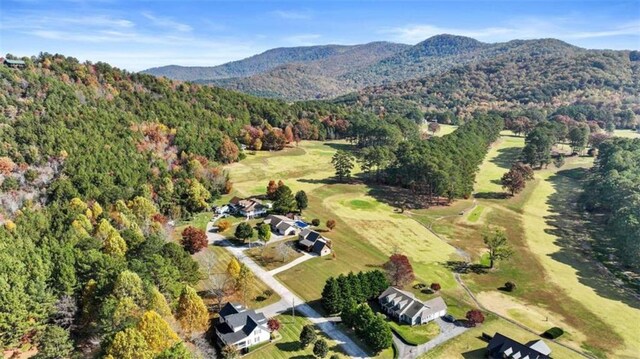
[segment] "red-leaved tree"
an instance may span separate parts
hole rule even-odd
[[[441,289],[441,285],[438,283],[435,282],[430,285],[430,289],[434,291],[435,292],[439,291]]]
[[[385,263],[383,267],[386,272],[390,282],[397,287],[403,287],[409,284],[414,281],[415,277],[412,266],[410,263],[408,258],[404,255],[397,253],[390,256],[389,261]]]
[[[270,318],[267,323],[268,328],[271,332],[275,332],[279,330],[281,328],[281,324],[279,320],[275,318]]]
[[[192,226],[188,226],[182,233],[182,244],[184,249],[191,254],[197,253],[208,246],[208,243],[206,233],[202,230],[199,229]]]
[[[480,324],[484,322],[485,318],[482,312],[476,309],[472,309],[474,310],[471,310],[466,313],[466,317],[468,321],[468,325],[474,327],[477,325],[475,324]]]

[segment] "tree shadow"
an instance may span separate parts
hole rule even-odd
[[[378,201],[397,208],[401,208],[400,212],[405,209],[426,209],[435,206],[446,206],[451,203],[445,198],[429,198],[429,196],[419,194],[409,189],[399,187],[383,185],[379,185],[368,183],[368,192],[367,194],[373,197]]]
[[[456,273],[463,274],[473,273],[476,274],[487,274],[487,268],[481,264],[477,264],[471,263],[464,261],[448,261],[441,264],[450,270]]]
[[[509,147],[507,148],[503,148],[498,150],[498,155],[491,159],[491,162],[497,165],[498,167],[506,169],[510,169],[513,163],[517,162],[520,157],[522,150],[518,147]]]
[[[552,259],[569,265],[577,270],[578,281],[592,288],[602,297],[620,301],[635,308],[640,309],[640,296],[631,289],[623,285],[603,263],[612,251],[607,244],[611,237],[604,228],[604,225],[592,216],[588,217],[586,213],[579,208],[578,199],[582,192],[582,187],[587,170],[579,168],[556,172],[549,180],[555,189],[555,193],[549,197],[547,203],[550,207],[551,215],[545,217],[546,223],[550,226],[544,231],[558,238],[553,242],[561,248],[558,252],[551,254]]]
[[[348,151],[346,152],[352,151],[356,149],[356,146],[351,144],[339,143],[335,143],[331,142],[322,144],[336,150]]]
[[[509,194],[505,192],[479,192],[474,194],[474,197],[478,199],[505,199],[509,197]]]
[[[285,352],[294,352],[302,349],[299,342],[295,341],[290,341],[292,342],[279,342],[274,345],[278,348],[278,350]]]

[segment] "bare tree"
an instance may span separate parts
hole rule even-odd
[[[282,241],[277,245],[276,250],[278,254],[278,255],[282,257],[282,262],[286,262],[291,253],[291,249],[287,243],[284,241]]]

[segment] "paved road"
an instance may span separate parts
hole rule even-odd
[[[335,325],[335,318],[326,318],[321,315],[273,277],[274,276],[261,267],[243,252],[247,247],[241,247],[227,246],[226,248],[241,262],[251,269],[253,273],[265,283],[283,299],[279,302],[266,307],[261,311],[268,317],[290,310],[293,305],[296,311],[306,317],[322,331],[328,336],[342,346],[346,354],[353,358],[368,358],[367,354],[363,350]],[[211,231],[212,223],[207,223],[207,234],[209,243],[225,240],[224,236]]]
[[[398,358],[404,359],[407,358],[416,358],[426,353],[430,350],[439,345],[465,332],[465,331],[469,329],[461,325],[457,325],[453,323],[449,323],[439,318],[435,320],[440,327],[440,334],[428,342],[420,345],[419,346],[411,345],[405,342],[398,336],[394,332],[394,343],[398,351]]]

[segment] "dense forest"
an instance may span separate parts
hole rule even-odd
[[[461,67],[456,67],[441,74],[382,86],[367,88],[357,93],[338,98],[334,102],[360,106],[379,112],[387,112],[410,107],[418,108],[427,118],[453,122],[470,118],[476,110],[495,110],[512,113],[527,111],[540,111],[544,118],[560,107],[590,108],[590,111],[581,111],[587,120],[615,120],[621,127],[634,127],[637,122],[619,120],[630,112],[636,115],[640,112],[639,101],[640,91],[640,57],[635,51],[603,51],[578,49],[556,41],[533,40],[519,44],[518,51],[510,51],[501,55]]]
[[[613,239],[612,243],[600,243],[606,248],[615,248],[615,252],[622,261],[624,265],[637,273],[640,272],[640,223],[640,194],[638,190],[640,186],[640,140],[616,138],[602,143],[599,147],[599,154],[585,184],[582,202],[588,211],[603,215],[607,231]],[[607,238],[600,238],[602,242]]]
[[[205,330],[208,313],[192,287],[201,280],[198,265],[182,247],[168,239],[167,222],[208,208],[212,200],[229,191],[232,185],[221,165],[241,159],[244,136],[257,131],[267,149],[279,149],[281,144],[300,139],[339,136],[345,127],[338,107],[320,103],[285,104],[279,101],[260,99],[215,88],[176,82],[147,75],[124,72],[103,63],[84,63],[57,55],[44,54],[26,59],[26,69],[14,69],[0,65],[0,105],[3,115],[0,136],[0,199],[3,211],[0,232],[0,344],[4,350],[38,348],[38,358],[68,357],[73,350],[83,357],[97,355],[116,359],[136,351],[140,358],[187,358],[191,356],[180,338],[190,338],[190,333]],[[193,348],[210,349],[210,344],[199,345],[197,339]]]

